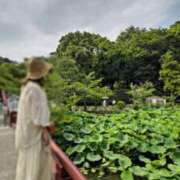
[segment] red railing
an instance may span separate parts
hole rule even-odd
[[[53,165],[52,170],[54,177],[55,175],[55,180],[87,180],[87,179],[74,164],[69,158],[63,151],[55,142],[52,138],[50,141],[50,147],[52,152],[53,158]],[[16,126],[14,122],[15,114],[13,114],[13,123],[11,123],[11,127],[15,128]]]
[[[66,180],[64,179],[73,180],[87,180],[87,178],[83,175],[81,174],[79,170],[74,164],[68,157],[61,149],[52,139],[50,142],[50,146],[53,154],[54,156],[54,165],[53,172],[55,175],[55,179],[58,180]]]

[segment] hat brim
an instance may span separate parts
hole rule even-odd
[[[40,79],[48,75],[51,70],[53,69],[53,65],[49,63],[46,62],[45,65],[45,67],[41,73],[37,74],[27,73],[26,77],[24,78],[26,79],[30,79],[35,80]]]

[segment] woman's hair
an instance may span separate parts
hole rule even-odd
[[[44,84],[44,77],[42,77],[42,78],[34,80],[35,79],[28,79],[26,78],[22,80],[21,85],[24,86],[29,82],[32,81],[30,82],[34,82],[40,85],[41,86],[45,85]]]

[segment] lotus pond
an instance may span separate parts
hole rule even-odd
[[[89,176],[93,174],[95,178],[88,178],[91,179],[108,179],[104,177],[114,174],[117,176],[111,176],[110,180],[116,179],[129,180],[138,179],[147,180],[180,180],[180,110],[178,107],[170,108],[165,108],[138,109],[140,110],[127,109],[118,114],[98,115],[90,114],[82,112],[68,114],[66,119],[66,121],[58,119],[58,111],[54,110],[53,115],[56,120],[57,126],[58,126],[55,137],[58,143],[70,157],[76,165],[78,165],[83,173]]]

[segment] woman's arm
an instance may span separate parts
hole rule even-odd
[[[52,135],[55,131],[55,128],[54,123],[50,123],[50,125],[45,127],[43,127],[43,133],[42,137],[43,135],[43,140],[45,144],[49,144],[49,141],[51,137],[51,133]]]
[[[43,127],[42,138],[45,145],[49,145],[50,139],[50,135],[48,131],[47,127]]]

